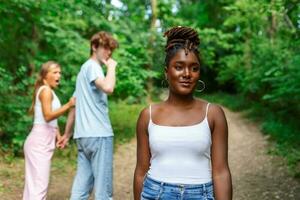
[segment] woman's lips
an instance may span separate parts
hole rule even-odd
[[[187,87],[191,86],[192,82],[182,81],[183,82],[179,82],[180,84],[186,87]]]

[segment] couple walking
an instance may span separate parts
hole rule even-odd
[[[55,147],[55,139],[57,148],[64,148],[72,135],[74,122],[75,120],[74,138],[76,141],[78,150],[77,167],[77,172],[73,183],[71,195],[71,200],[75,200],[88,199],[90,192],[94,189],[96,199],[107,200],[112,199],[112,187],[113,139],[113,132],[108,114],[107,94],[111,94],[114,89],[116,80],[115,73],[117,62],[111,58],[113,51],[118,45],[117,41],[109,34],[105,32],[99,32],[92,36],[90,43],[90,57],[81,67],[80,71],[77,76],[75,92],[69,102],[61,107],[59,100],[53,91],[59,84],[61,70],[59,64],[52,61],[47,62],[43,65],[35,85],[35,89],[31,111],[34,113],[34,124],[32,129],[24,144],[25,162],[25,184],[23,196],[23,200],[42,200],[46,199],[49,180],[51,160]],[[65,135],[61,136],[57,125],[57,118],[69,110],[69,112],[64,134]],[[107,72],[105,76],[102,67],[104,64],[107,68]],[[76,105],[74,109],[75,101]]]
[[[201,92],[204,88],[204,83],[200,79],[200,58],[198,48],[200,41],[197,33],[193,28],[179,26],[172,28],[164,33],[167,38],[164,74],[169,88],[169,97],[161,103],[151,105],[142,111],[137,122],[137,160],[134,178],[134,200],[152,200],[156,199],[165,200],[186,200],[191,199],[232,200],[232,188],[230,171],[228,165],[228,132],[226,119],[222,107],[194,97],[194,91],[197,91],[198,83],[202,85]],[[91,58],[83,64],[76,80],[76,88],[73,96],[67,104],[61,107],[58,99],[52,89],[56,88],[59,82],[60,74],[60,67],[54,63],[47,63],[42,67],[42,71],[36,85],[33,101],[34,111],[34,126],[24,145],[26,170],[24,196],[22,200],[37,200],[46,199],[51,158],[55,145],[55,133],[57,136],[57,148],[64,148],[72,134],[73,125],[75,120],[74,137],[76,141],[78,150],[77,171],[73,184],[71,195],[71,200],[87,200],[93,188],[96,200],[112,200],[112,170],[113,148],[113,133],[108,114],[107,95],[113,92],[115,84],[115,70],[117,63],[111,57],[113,51],[117,46],[117,41],[104,31],[94,35],[91,40]],[[56,118],[63,114],[70,109],[64,135],[60,136],[57,127]],[[102,70],[104,64],[108,68],[105,76]],[[76,97],[76,105],[74,110],[75,101]]]

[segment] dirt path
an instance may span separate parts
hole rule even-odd
[[[267,154],[268,146],[266,139],[260,132],[256,125],[244,119],[240,114],[234,113],[225,109],[226,114],[229,126],[229,162],[233,178],[234,200],[274,200],[279,199],[300,200],[300,183],[288,176],[287,170],[282,160],[277,157]],[[132,140],[130,143],[119,146],[116,151],[114,157],[114,200],[133,200],[132,190],[133,174],[135,164],[135,157],[136,141]],[[61,160],[61,158],[54,157],[52,168],[50,186],[47,200],[68,200],[71,187],[75,171],[75,164],[70,164],[70,160]],[[9,165],[0,163],[0,200],[20,200],[22,195],[24,172],[24,162],[22,158]]]

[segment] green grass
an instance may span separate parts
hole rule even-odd
[[[110,117],[115,136],[115,143],[116,145],[125,143],[129,141],[134,137],[135,137],[135,129],[137,120],[140,112],[145,106],[141,104],[125,104],[127,103],[120,101],[122,102],[110,102]]]
[[[290,172],[294,177],[300,178],[300,127],[299,123],[298,118],[288,113],[279,113],[257,102],[252,102],[239,95],[231,95],[223,93],[217,93],[213,94],[201,96],[201,97],[208,100],[208,101],[217,103],[225,106],[234,111],[237,111],[245,113],[245,116],[260,124],[260,128],[263,134],[270,135],[270,140],[273,144],[269,151],[270,153],[281,156],[286,160]]]

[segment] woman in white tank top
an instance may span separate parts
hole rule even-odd
[[[55,148],[55,138],[60,136],[57,122],[57,118],[66,112],[67,110],[75,105],[75,99],[71,98],[68,103],[62,106],[58,98],[53,91],[59,84],[61,73],[59,64],[52,61],[49,61],[43,64],[35,84],[32,104],[30,112],[34,114],[34,118],[33,127],[24,144],[25,164],[25,182],[23,196],[23,200],[42,200],[46,199],[49,180],[51,159]]]
[[[156,199],[168,200],[191,199],[207,199],[228,200],[232,200],[232,189],[231,176],[228,164],[228,132],[226,119],[223,111],[221,107],[217,105],[211,104],[203,100],[194,98],[193,93],[196,89],[200,79],[200,61],[198,49],[199,41],[198,34],[194,29],[187,27],[175,27],[164,33],[167,38],[165,65],[165,77],[169,87],[169,95],[166,101],[157,104],[151,105],[143,110],[140,114],[137,124],[137,161],[134,178],[134,199],[137,200],[141,199],[145,200]]]

